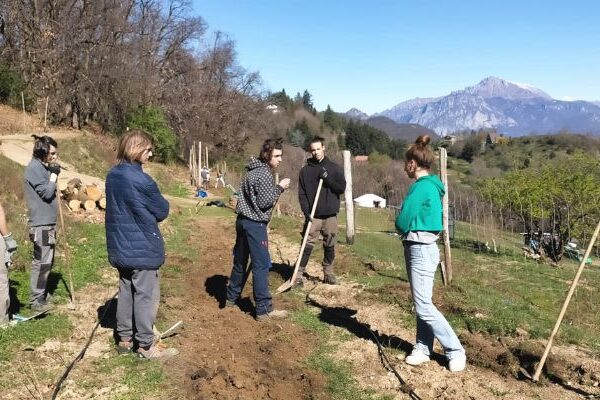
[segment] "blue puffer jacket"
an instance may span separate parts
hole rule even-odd
[[[158,269],[165,261],[164,241],[158,227],[158,223],[166,218],[169,212],[169,204],[161,194],[154,180],[142,170],[141,164],[123,162],[110,169],[106,181],[106,215],[105,220],[108,256],[111,265],[118,268],[147,269]]]

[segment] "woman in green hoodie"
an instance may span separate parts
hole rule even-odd
[[[410,187],[395,224],[402,237],[407,271],[416,312],[417,326],[416,343],[411,354],[404,360],[411,365],[418,365],[428,361],[433,350],[434,337],[438,339],[449,362],[449,369],[453,372],[463,371],[466,364],[465,351],[455,333],[445,318],[432,302],[432,293],[435,273],[440,259],[439,250],[436,243],[439,234],[442,230],[442,206],[441,199],[445,192],[444,186],[438,177],[429,173],[434,159],[433,151],[429,145],[430,139],[428,135],[418,136],[415,143],[410,146],[405,155],[405,171],[409,178],[417,180]]]

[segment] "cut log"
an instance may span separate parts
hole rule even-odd
[[[104,210],[106,209],[106,198],[103,197],[97,201],[97,203],[98,207]]]
[[[81,204],[83,204],[83,208],[87,211],[93,211],[96,207],[96,203],[92,200],[86,200],[86,201]]]
[[[74,187],[78,189],[80,189],[82,185],[82,181],[78,178],[74,178],[70,180],[69,179],[68,184],[67,182],[68,186]]]
[[[67,187],[67,189],[63,192],[63,196],[66,200],[70,201],[71,200],[78,200],[79,190],[74,187],[71,188]]]
[[[91,200],[95,202],[99,200],[102,196],[102,191],[95,185],[87,185],[85,188],[85,192],[89,200]]]
[[[66,181],[62,180],[61,180],[57,182],[58,189],[60,192],[64,192],[68,187],[68,183]]]
[[[75,212],[79,211],[81,203],[79,200],[75,199],[68,201],[68,206],[71,211]]]
[[[77,199],[81,201],[82,204],[89,199],[86,193],[82,190],[78,193],[77,198]]]

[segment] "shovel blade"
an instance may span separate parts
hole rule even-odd
[[[292,282],[293,281],[289,280],[285,282],[280,286],[276,289],[276,294],[279,294],[288,290],[292,287]]]

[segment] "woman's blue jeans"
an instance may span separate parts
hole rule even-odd
[[[464,355],[465,352],[457,336],[445,318],[439,311],[432,302],[432,293],[435,273],[440,260],[439,250],[436,243],[426,244],[408,241],[404,241],[404,250],[407,272],[416,313],[417,329],[415,349],[429,356],[433,351],[434,336],[443,348],[448,360]]]
[[[251,270],[253,278],[253,292],[257,316],[271,312],[273,308],[272,303],[272,297],[270,293],[268,279],[268,274],[272,264],[268,248],[268,239],[266,223],[253,221],[244,217],[238,216],[236,223],[236,242],[233,251],[233,266],[227,289],[227,299],[231,301],[235,301],[239,298],[245,284],[248,272],[246,272],[249,257],[251,261]]]

